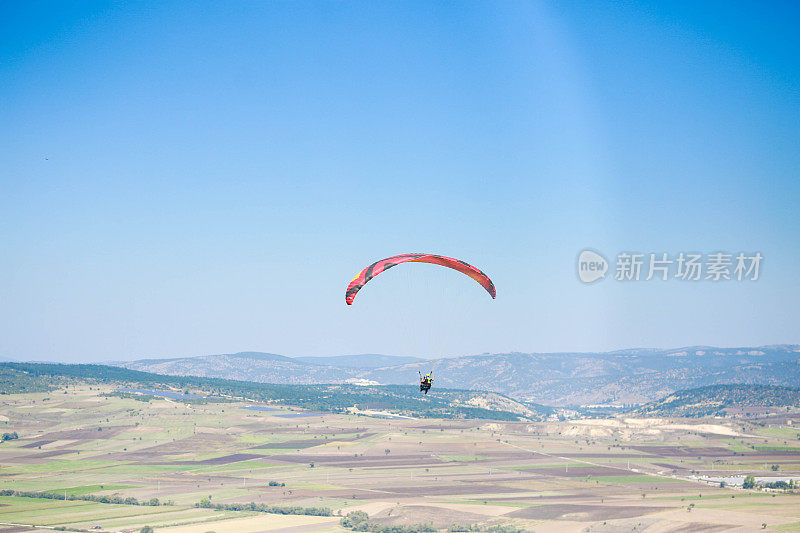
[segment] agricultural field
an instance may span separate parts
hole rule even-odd
[[[61,390],[0,396],[0,433],[16,433],[0,447],[0,532],[50,531],[54,528],[94,531],[138,531],[149,525],[160,533],[348,531],[339,521],[354,510],[366,512],[372,528],[429,524],[428,530],[458,530],[460,526],[559,533],[636,531],[671,532],[800,531],[800,496],[795,490],[742,489],[742,480],[749,475],[760,481],[800,479],[800,430],[729,419],[594,419],[557,422],[517,422],[481,420],[391,419],[360,415],[310,412],[284,405],[254,405],[251,401],[195,402],[126,393],[117,396],[109,385],[73,385]]]

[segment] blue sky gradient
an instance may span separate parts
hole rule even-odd
[[[380,353],[432,356],[504,351],[597,351],[636,346],[800,344],[800,245],[800,31],[800,8],[792,2],[560,3],[289,2],[257,3],[25,3],[0,6],[0,357],[84,361],[258,350],[293,355]],[[618,252],[760,251],[765,259],[758,282],[601,282],[587,287],[576,280],[575,259],[588,246],[612,259]],[[427,265],[405,265],[377,279],[347,308],[343,290],[356,272],[376,259],[413,250],[463,257],[489,273],[498,289],[496,302],[465,276]]]

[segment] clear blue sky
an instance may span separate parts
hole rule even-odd
[[[19,359],[100,360],[258,350],[293,355],[328,355],[366,352],[431,356],[504,351],[606,350],[630,346],[745,345],[800,342],[800,214],[800,10],[795,3],[465,2],[219,2],[134,4],[4,2],[0,15],[0,356]],[[619,252],[759,251],[765,256],[760,281],[748,283],[614,282],[581,285],[575,274],[575,256],[588,246],[612,258]],[[498,288],[495,302],[467,277],[429,265],[400,266],[369,285],[350,308],[344,304],[344,288],[356,272],[373,260],[411,250],[463,257],[489,273]]]

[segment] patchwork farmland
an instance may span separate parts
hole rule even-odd
[[[251,402],[189,403],[170,398],[118,396],[110,386],[75,385],[50,392],[0,395],[0,427],[17,435],[0,445],[0,531],[17,532],[46,530],[139,531],[146,526],[172,533],[292,531],[347,531],[339,521],[354,510],[366,512],[370,527],[412,530],[475,530],[556,532],[673,531],[800,531],[800,497],[792,490],[742,489],[741,481],[747,474],[759,479],[800,479],[800,432],[791,426],[770,427],[749,421],[713,419],[619,419],[554,422],[500,422],[485,420],[386,419],[350,414],[321,414],[287,406],[254,406]]]

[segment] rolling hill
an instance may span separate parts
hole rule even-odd
[[[320,364],[274,354],[258,352],[241,352],[239,353],[165,359],[146,359],[128,362],[109,363],[117,366],[159,374],[186,376],[210,377],[267,383],[306,384],[343,383],[347,378],[356,377],[356,369],[337,366]]]
[[[378,359],[381,366],[365,368],[363,360],[371,356],[345,356],[353,359],[327,358],[293,358],[253,352],[172,359],[142,360],[115,364],[126,368],[165,374],[213,377],[272,383],[308,384],[345,383],[349,380],[362,379],[383,384],[414,384],[420,371],[434,370],[437,386],[498,392],[520,400],[561,407],[594,404],[640,404],[655,401],[675,391],[712,385],[733,383],[790,386],[800,383],[800,345],[776,345],[761,347],[721,348],[698,346],[667,350],[657,349],[632,349],[601,353],[505,353],[463,356],[405,362],[382,366],[386,359]]]
[[[298,385],[272,384],[204,377],[162,375],[119,367],[92,364],[0,363],[0,394],[43,392],[77,384],[102,384],[121,389],[133,389],[146,392],[155,390],[190,391],[196,395],[212,397],[213,401],[249,401],[298,406],[321,412],[390,412],[397,415],[419,418],[453,418],[458,419],[477,418],[512,421],[541,419],[553,411],[549,408],[524,403],[495,392],[448,389],[440,389],[427,395],[420,394],[416,386],[391,385],[381,386],[353,386],[340,384]],[[208,398],[186,398],[193,402],[208,402]]]
[[[715,385],[675,392],[660,400],[646,404],[634,410],[631,414],[642,416],[679,417],[723,416],[733,411],[759,410],[765,408],[771,408],[785,410],[789,408],[800,408],[800,388],[763,385],[731,384],[733,385]]]

